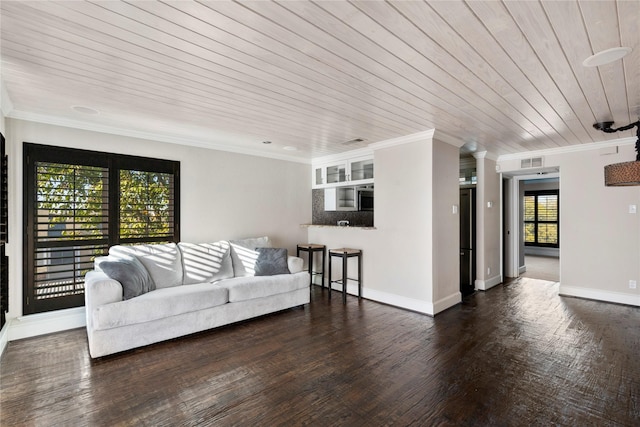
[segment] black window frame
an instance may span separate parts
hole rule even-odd
[[[6,154],[6,143],[4,135],[0,131],[0,329],[6,324],[6,313],[9,309],[9,273],[8,258],[6,254],[6,245],[8,242],[8,158]]]
[[[82,306],[84,305],[84,293],[76,295],[40,300],[34,298],[34,287],[36,238],[34,234],[35,219],[36,163],[43,162],[102,167],[108,169],[108,222],[107,247],[119,244],[127,244],[165,242],[180,242],[180,162],[176,161],[56,146],[25,142],[23,148],[23,272],[23,315]],[[120,211],[119,200],[120,170],[132,170],[173,174],[173,234],[169,236],[153,237],[120,238]]]
[[[523,238],[525,246],[534,247],[559,248],[560,238],[560,198],[559,189],[555,189],[551,190],[537,190],[525,191],[524,197],[533,196],[535,197],[534,205],[535,207],[535,220],[531,221],[523,220],[523,236],[524,234],[524,229],[528,223],[534,224],[534,234],[536,241],[534,242],[528,242]],[[538,196],[547,196],[550,195],[555,195],[557,198],[557,216],[555,221],[539,220],[538,215]],[[538,224],[555,224],[557,228],[557,243],[554,244],[550,243],[538,243]],[[524,198],[523,200],[523,210],[524,208]]]

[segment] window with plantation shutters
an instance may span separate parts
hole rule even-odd
[[[117,244],[178,241],[178,204],[175,196],[179,170],[179,162],[70,149],[25,143],[25,255],[25,293],[24,310],[26,314],[80,306],[84,304],[84,276],[93,266],[95,257],[107,254],[110,246]]]
[[[529,191],[525,192],[524,201],[524,237],[525,245],[530,246],[555,247],[559,247],[559,190],[545,190],[543,191]]]
[[[133,170],[120,170],[120,177],[119,226],[120,240],[124,243],[141,239],[148,240],[170,240],[174,233],[173,224],[173,187],[173,174],[149,172]]]

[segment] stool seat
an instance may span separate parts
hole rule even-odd
[[[358,249],[346,248],[341,248],[337,249],[330,249],[329,252],[332,253],[339,254],[356,255],[361,253],[362,251]]]
[[[336,249],[329,249],[329,293],[329,297],[331,300],[331,295],[332,283],[338,283],[342,285],[342,299],[344,304],[346,304],[346,288],[348,280],[356,281],[358,285],[358,295],[359,301],[362,297],[362,250],[350,248],[338,248]],[[347,260],[352,257],[358,257],[358,275],[357,279],[347,277]],[[338,280],[332,280],[332,258],[334,257],[342,258],[342,278]]]
[[[325,245],[310,243],[302,243],[297,245],[297,256],[299,257],[301,252],[308,252],[308,272],[310,276],[310,290],[313,283],[313,277],[316,275],[321,275],[321,285],[324,289],[325,266],[326,256],[326,247]],[[314,252],[322,252],[322,262],[321,271],[314,271],[313,265],[314,257]]]
[[[309,250],[307,249],[319,250],[323,249],[327,246],[319,244],[314,244],[310,243],[308,244],[300,244],[296,245],[302,250]]]

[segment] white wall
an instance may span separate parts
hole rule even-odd
[[[559,190],[559,179],[555,178],[551,180],[545,178],[537,180],[528,180],[524,181],[524,191],[533,191],[554,190]]]
[[[3,135],[6,133],[5,130],[6,123],[5,122],[5,118],[10,112],[13,107],[4,83],[0,75],[0,131]]]
[[[496,171],[496,161],[487,157],[485,152],[477,156],[476,214],[477,220],[476,234],[477,238],[476,271],[476,289],[486,290],[502,282],[501,261],[501,218],[502,214],[501,199],[501,183],[500,176]]]
[[[309,227],[308,242],[323,244],[329,248],[351,247],[363,250],[363,295],[367,298],[429,314],[435,314],[461,301],[459,289],[459,216],[452,214],[452,206],[459,203],[459,151],[457,147],[429,138],[422,139],[395,146],[379,148],[374,151],[375,169],[375,201],[374,230],[338,227]],[[334,262],[334,277],[338,277],[341,270],[337,258]],[[356,266],[354,261],[349,264],[349,276],[355,276]],[[355,286],[350,286],[349,293],[357,293]]]
[[[432,255],[433,283],[433,301],[437,312],[461,301],[460,286],[460,219],[459,214],[453,214],[453,205],[459,205],[460,197],[459,174],[459,147],[454,146],[434,139],[432,147],[433,153],[432,167],[433,195],[431,208],[433,217],[431,226],[433,231]]]
[[[277,246],[288,248],[290,253],[294,253],[296,244],[306,240],[306,231],[299,224],[307,223],[311,217],[311,204],[310,165],[225,152],[131,138],[11,119],[7,119],[7,136],[10,178],[10,232],[8,249],[10,258],[10,318],[22,316],[22,153],[23,141],[27,142],[167,159],[181,161],[181,241],[202,242],[254,236],[269,235]]]
[[[620,144],[618,154],[605,155],[597,148],[581,151],[544,155],[545,167],[559,167],[561,176],[560,183],[561,204],[560,209],[560,294],[635,305],[640,305],[640,289],[629,289],[629,280],[640,281],[640,214],[629,214],[629,205],[640,205],[640,187],[604,187],[604,165],[633,160],[635,155],[633,146],[628,143]],[[518,170],[519,160],[498,161],[502,172]]]

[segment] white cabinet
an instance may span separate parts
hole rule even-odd
[[[348,178],[348,165],[345,161],[340,163],[320,165],[314,167],[314,179],[312,184],[314,188],[332,186],[347,182]]]
[[[357,198],[356,187],[334,187],[324,189],[324,203],[325,211],[357,211]]]
[[[367,183],[363,181],[369,181],[373,182],[374,174],[374,165],[373,158],[366,158],[362,159],[358,159],[354,160],[349,163],[349,180],[361,184]]]
[[[316,165],[313,166],[312,188],[323,188],[339,186],[343,184],[368,184],[374,182],[374,164],[373,157],[369,156]]]

